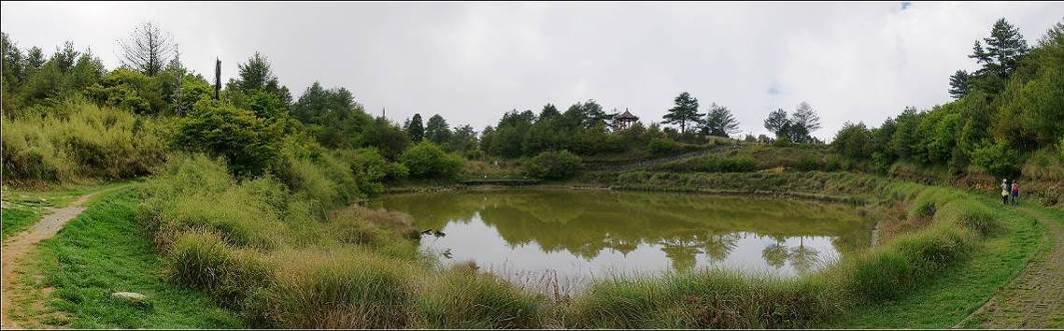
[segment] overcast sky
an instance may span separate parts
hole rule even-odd
[[[496,122],[503,112],[513,109],[539,111],[546,102],[563,109],[575,102],[594,98],[608,110],[628,108],[645,122],[658,122],[678,92],[689,91],[706,108],[714,101],[733,110],[744,132],[762,133],[765,114],[779,107],[790,111],[803,100],[820,112],[824,128],[814,134],[829,139],[846,120],[876,125],[910,105],[923,109],[948,101],[947,82],[952,71],[977,67],[967,56],[974,41],[987,35],[994,20],[1003,17],[1018,27],[1032,45],[1051,25],[1062,20],[1064,3],[535,3],[3,3],[1,26],[21,47],[39,46],[50,52],[64,41],[72,40],[77,48],[90,47],[110,69],[119,64],[117,40],[125,38],[137,22],[154,21],[175,36],[187,67],[210,77],[215,56],[223,61],[223,81],[235,75],[237,65],[259,50],[269,58],[278,77],[297,97],[313,82],[349,88],[370,113],[378,114],[386,106],[388,117],[399,122],[417,112],[426,117],[439,113],[453,125],[470,123],[479,130]]]

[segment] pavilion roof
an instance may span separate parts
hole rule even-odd
[[[632,114],[627,110],[625,112],[621,114],[616,117],[618,119],[627,119],[638,120],[638,117]]]

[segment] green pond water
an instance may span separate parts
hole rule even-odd
[[[849,253],[870,246],[874,223],[859,216],[855,209],[846,205],[760,198],[668,193],[530,189],[524,190],[439,192],[387,195],[372,202],[371,206],[411,214],[419,230],[436,229],[443,234],[423,234],[420,243],[423,250],[438,257],[445,264],[472,261],[478,266],[517,283],[548,283],[568,289],[577,289],[595,279],[618,276],[656,276],[664,272],[718,268],[754,274],[767,274],[788,277],[815,271]]]

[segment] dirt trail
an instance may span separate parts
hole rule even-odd
[[[2,276],[0,280],[2,284],[2,293],[0,298],[0,324],[5,329],[19,327],[9,319],[8,311],[10,307],[12,295],[11,291],[20,266],[21,259],[35,247],[37,243],[52,237],[68,222],[85,210],[83,206],[93,194],[92,193],[81,196],[67,207],[55,209],[30,228],[25,231],[11,237],[3,243],[1,259],[2,259]]]
[[[958,325],[958,327],[975,327],[999,329],[1036,328],[1064,328],[1064,224],[1040,212],[1027,208],[1019,208],[1018,211],[1035,218],[1046,227],[1051,247],[1031,260],[1022,272],[985,304]]]

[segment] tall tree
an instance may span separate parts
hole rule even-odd
[[[675,106],[669,110],[663,117],[664,123],[669,124],[679,125],[682,133],[686,133],[686,129],[689,125],[694,126],[700,123],[704,114],[698,113],[699,104],[697,99],[693,97],[687,92],[683,92],[674,99]]]
[[[405,123],[404,128],[407,134],[413,142],[420,142],[424,138],[425,130],[422,118],[420,114],[415,113],[412,118]]]
[[[969,82],[971,78],[970,74],[963,70],[957,70],[950,78],[950,88],[948,92],[953,98],[958,99],[968,94],[970,90]]]
[[[1049,47],[1053,45],[1057,45],[1064,46],[1064,22],[1059,22],[1052,26],[1043,37],[1039,39],[1038,43],[1039,47]]]
[[[45,57],[41,48],[34,46],[27,51],[26,58],[26,71],[34,71],[39,70],[42,68],[46,61]]]
[[[803,101],[799,105],[796,110],[792,115],[791,122],[793,126],[792,131],[793,138],[792,141],[804,143],[812,141],[811,133],[821,128],[820,119],[818,115],[812,107],[808,103]]]
[[[286,86],[281,86],[278,79],[273,73],[269,59],[257,52],[244,64],[238,64],[238,78],[230,81],[226,88],[234,88],[246,93],[257,90],[261,90],[275,95],[281,99],[285,105],[291,104],[292,99],[291,95]]]
[[[477,134],[471,125],[462,125],[454,128],[449,141],[447,144],[449,150],[464,153],[470,152],[476,149],[478,143]]]
[[[135,27],[127,40],[120,43],[123,51],[123,64],[150,76],[155,76],[162,70],[176,51],[176,45],[171,34],[165,32],[158,26],[150,22],[145,22]]]
[[[582,110],[585,117],[585,122],[584,124],[585,128],[593,128],[601,126],[599,125],[605,126],[612,118],[612,116],[606,113],[601,106],[594,99],[590,99],[581,105]]]
[[[5,110],[11,109],[9,100],[15,87],[20,86],[25,79],[26,75],[24,56],[13,40],[12,42],[7,33],[0,33],[0,41],[3,56],[2,61],[2,72],[4,100],[3,102]]]
[[[714,136],[727,137],[731,134],[738,132],[738,122],[727,107],[712,103],[708,112],[703,129],[703,134]]]
[[[540,120],[552,118],[562,115],[553,104],[547,103],[543,108],[539,116]]]
[[[771,112],[764,122],[764,127],[768,130],[776,135],[777,139],[788,139],[789,137],[788,130],[791,125],[787,112],[782,109],[778,109],[778,110]]]
[[[437,144],[442,145],[446,143],[450,138],[451,133],[449,125],[441,115],[435,114],[427,121],[425,129],[425,138]]]
[[[981,74],[989,73],[1008,78],[1019,64],[1019,59],[1023,57],[1030,49],[1017,28],[1001,17],[993,26],[989,37],[983,39],[985,47],[977,40],[973,46],[973,54],[968,56],[977,60],[984,67],[977,73]]]

